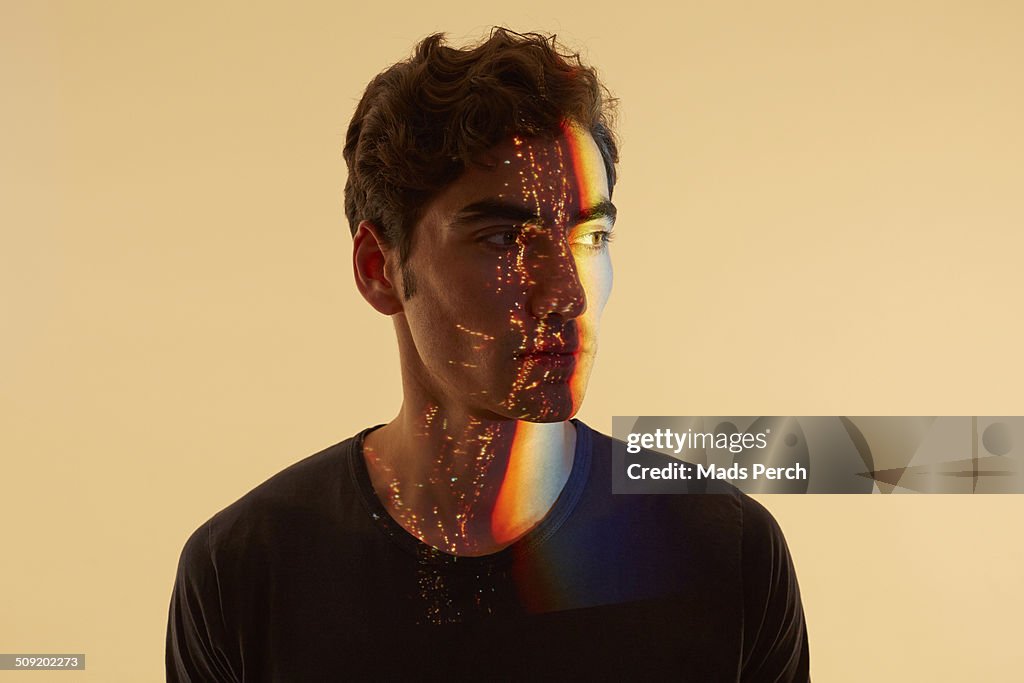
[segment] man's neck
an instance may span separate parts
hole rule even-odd
[[[537,525],[549,512],[568,479],[574,459],[576,432],[570,421],[542,424],[503,419],[484,419],[448,412],[433,404],[411,412],[406,406],[392,422],[366,436],[363,453],[375,492],[391,516],[409,532],[427,544],[454,555],[487,555],[506,547]]]

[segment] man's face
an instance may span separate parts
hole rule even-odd
[[[407,327],[402,346],[405,375],[417,383],[435,404],[483,419],[499,417],[545,422],[566,420],[576,412],[584,394],[597,344],[597,324],[612,287],[612,267],[607,245],[614,220],[606,173],[598,147],[589,133],[568,125],[556,139],[514,138],[493,149],[427,205],[415,231],[407,269],[415,280],[415,293],[402,303],[403,313],[396,317],[396,325]]]

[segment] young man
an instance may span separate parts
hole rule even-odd
[[[353,263],[357,287],[369,304],[393,320],[399,343],[404,401],[397,417],[283,470],[210,520],[191,537],[184,549],[170,609],[166,667],[171,680],[315,681],[370,677],[455,678],[660,677],[699,681],[807,681],[808,650],[796,579],[781,532],[764,508],[743,495],[617,495],[611,494],[611,439],[571,419],[581,403],[596,349],[598,323],[613,282],[609,246],[617,211],[611,201],[618,152],[609,125],[610,100],[591,69],[560,53],[554,39],[495,30],[487,41],[470,49],[452,49],[438,35],[423,40],[410,60],[392,66],[370,83],[347,131],[346,212],[354,234]]]

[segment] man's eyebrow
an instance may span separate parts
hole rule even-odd
[[[610,200],[604,200],[594,205],[586,208],[581,211],[574,223],[581,223],[602,218],[609,218],[612,223],[614,223],[617,215],[617,208]]]
[[[518,223],[535,223],[541,220],[535,213],[519,204],[495,199],[486,199],[469,204],[458,211],[451,223],[451,227],[458,228],[472,222],[484,219],[493,220],[509,220]],[[618,211],[610,200],[603,200],[592,206],[582,209],[572,221],[572,225],[608,217],[614,223]]]
[[[451,223],[451,227],[457,228],[482,219],[488,219],[509,220],[518,223],[536,222],[540,219],[532,211],[514,203],[495,199],[486,199],[469,204],[458,211]]]

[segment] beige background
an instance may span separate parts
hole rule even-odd
[[[0,6],[0,359],[0,651],[86,652],[86,673],[0,674],[0,680],[160,680],[166,611],[178,551],[189,533],[206,518],[285,465],[391,416],[398,406],[396,351],[390,324],[358,298],[349,270],[350,239],[341,208],[343,132],[365,82],[431,31],[476,38],[493,23],[554,31],[586,53],[621,99],[622,154],[615,290],[605,318],[603,346],[582,418],[607,431],[613,414],[1024,414],[1021,303],[1024,11],[1020,2],[684,3],[675,8],[618,2],[421,3],[234,4],[214,3],[4,2]],[[1020,616],[1024,611],[1024,498],[1018,496],[762,497],[786,530],[803,587],[816,681],[1004,681],[1024,671]]]

